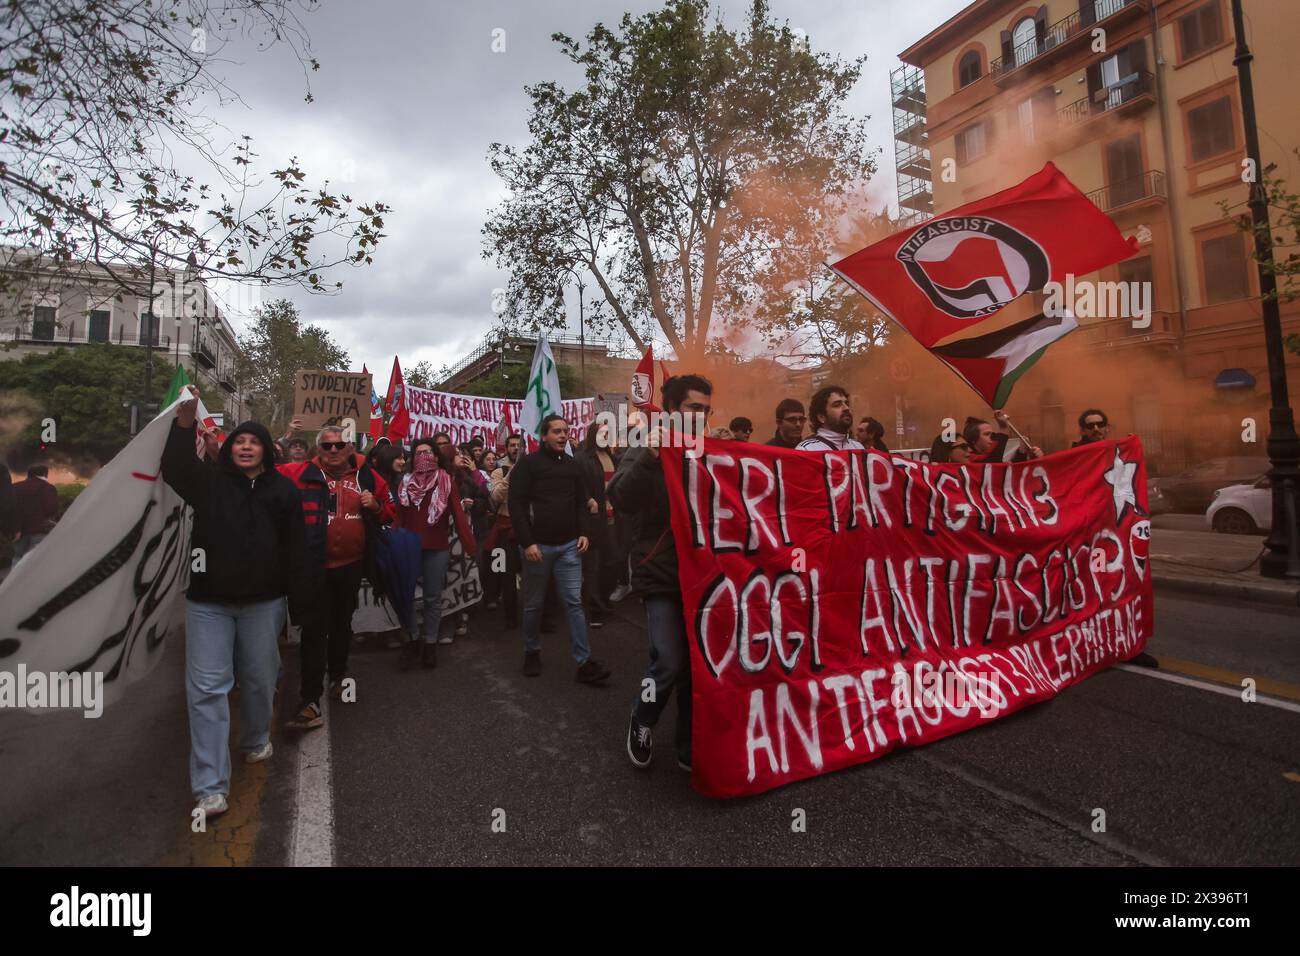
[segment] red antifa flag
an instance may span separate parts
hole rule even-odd
[[[995,409],[1004,406],[1014,381],[1041,356],[1046,347],[1078,326],[1072,315],[1037,316],[996,331],[984,324],[1017,296],[1042,289],[1049,281],[1065,283],[1067,274],[1082,276],[1129,257],[1139,248],[1135,238],[1125,239],[1114,224],[1050,162],[1042,170],[1017,185],[904,230],[834,263],[830,267],[958,374]]]
[[[407,436],[410,424],[410,414],[405,392],[404,381],[398,358],[395,357],[385,404],[389,418],[387,436],[392,443],[402,443]]]
[[[1097,442],[1021,464],[930,464],[868,451],[803,452],[707,439],[699,458],[681,448],[662,449],[692,666],[694,786],[705,795],[722,798],[749,794],[874,759],[897,747],[926,744],[1050,698],[1062,689],[1141,651],[1154,627],[1145,469],[1140,440]]]
[[[656,412],[661,409],[654,403],[655,387],[655,377],[653,351],[653,346],[649,345],[634,371],[631,382],[630,396],[634,406],[646,412]]]

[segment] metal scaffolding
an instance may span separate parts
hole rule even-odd
[[[926,101],[923,70],[905,63],[890,73],[899,214],[904,225],[933,216],[933,183],[926,116]]]

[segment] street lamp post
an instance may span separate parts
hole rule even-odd
[[[1233,63],[1237,68],[1248,161],[1255,174],[1250,185],[1249,205],[1252,216],[1270,386],[1269,431],[1266,448],[1272,466],[1269,473],[1272,484],[1272,525],[1261,560],[1261,576],[1300,580],[1300,530],[1297,525],[1297,490],[1300,486],[1300,445],[1289,400],[1279,307],[1273,268],[1271,232],[1266,191],[1262,183],[1262,168],[1250,65],[1253,56],[1247,46],[1241,0],[1232,0],[1232,12],[1236,43]]]
[[[579,293],[580,341],[580,394],[586,396],[585,371],[585,324],[584,295],[585,285],[580,274],[570,266],[563,269],[574,277]]]

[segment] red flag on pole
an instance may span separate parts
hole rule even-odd
[[[1017,185],[897,233],[829,266],[949,367],[996,409],[1003,406],[1016,379],[1040,357],[1047,346],[1078,326],[1069,303],[1018,323],[993,328],[992,318],[1016,297],[1043,289],[1049,282],[1066,284],[1067,276],[1083,276],[1129,257],[1139,248],[1135,238],[1125,239],[1113,223],[1050,162],[1042,170]]]
[[[392,443],[402,443],[406,438],[410,423],[410,418],[405,395],[404,381],[398,360],[395,356],[385,406],[389,413],[387,436]]]
[[[634,371],[631,382],[630,395],[634,406],[646,412],[655,412],[660,410],[653,400],[655,392],[655,377],[653,351],[653,345],[648,345],[644,354]]]

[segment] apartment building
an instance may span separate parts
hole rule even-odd
[[[1056,346],[1015,394],[1008,411],[1052,449],[1069,444],[1077,411],[1094,404],[1106,409],[1120,432],[1137,431],[1157,467],[1167,471],[1205,456],[1262,452],[1267,419],[1268,381],[1256,272],[1247,238],[1227,214],[1246,217],[1245,146],[1229,0],[1060,0],[1028,5],[1021,0],[977,0],[901,53],[904,63],[923,72],[923,102],[916,108],[918,77],[893,99],[909,145],[924,145],[926,164],[912,164],[911,172],[930,180],[909,186],[913,211],[931,195],[935,215],[1018,182],[1050,160],[1127,234],[1139,237],[1141,254],[1087,279],[1151,283],[1151,325],[1137,328],[1129,318],[1080,319],[1081,329]],[[1300,3],[1283,0],[1244,0],[1262,155],[1294,189],[1300,185],[1300,113],[1292,101],[1289,72],[1300,31]],[[1300,331],[1300,302],[1282,305],[1284,334]],[[1240,446],[1244,418],[1259,422],[1259,444],[1253,449]],[[1009,306],[1027,314],[1042,307],[1039,295]],[[1290,383],[1295,393],[1297,357],[1288,356]]]
[[[10,277],[9,292],[0,296],[0,360],[19,359],[32,352],[47,352],[55,348],[107,344],[138,348],[153,346],[160,364],[183,365],[200,389],[210,410],[224,414],[227,421],[238,422],[247,410],[248,395],[239,385],[237,369],[239,348],[234,330],[206,285],[200,280],[172,270],[159,270],[154,282],[155,298],[131,294],[92,265],[56,270],[43,268],[39,261],[10,250],[0,265]],[[140,285],[133,276],[125,281],[128,286]]]

